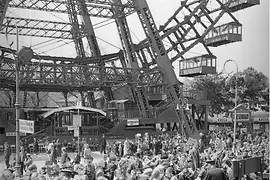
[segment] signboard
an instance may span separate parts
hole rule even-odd
[[[82,116],[77,114],[73,114],[73,126],[76,126],[81,127],[81,122]]]
[[[128,119],[127,122],[127,126],[138,126],[139,124],[139,119]]]
[[[249,113],[237,113],[236,116],[236,120],[239,121],[243,122],[244,121],[249,121],[250,119]],[[233,121],[235,119],[235,115],[233,112],[232,117]]]
[[[76,130],[80,128],[77,126],[68,126],[68,130]]]
[[[269,122],[269,117],[254,117],[254,122]]]
[[[212,122],[219,123],[228,123],[226,122],[230,123],[231,122],[231,118],[211,118],[208,120],[212,120]]]
[[[34,121],[25,120],[21,119],[19,119],[19,131],[25,133],[29,133],[34,134]]]
[[[209,125],[209,130],[212,131],[216,130],[218,128],[214,125]]]
[[[16,132],[8,132],[7,131],[6,136],[16,136]],[[20,136],[26,136],[26,133],[20,133]]]
[[[80,132],[79,129],[75,129],[74,132],[74,137],[79,137]]]

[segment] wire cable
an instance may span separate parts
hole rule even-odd
[[[65,44],[63,46],[63,44],[53,48],[47,50],[40,53],[38,54],[44,54],[49,51],[54,50],[58,48],[62,47],[71,43],[72,43],[72,41],[68,43],[64,42]]]
[[[121,50],[121,48],[114,45],[110,43],[109,42],[102,39],[98,37],[96,38],[98,39],[116,48],[120,50]]]

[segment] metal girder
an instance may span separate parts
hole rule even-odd
[[[216,0],[220,7],[210,10],[209,10],[207,6],[210,1],[202,0],[192,1],[188,3],[189,0],[186,0],[181,3],[181,7],[176,10],[172,17],[170,17],[166,23],[159,29],[159,33],[164,44],[166,44],[165,48],[167,53],[173,52],[174,53],[171,58],[171,63],[180,58],[184,59],[184,55],[191,49],[196,45],[201,44],[204,48],[207,53],[211,55],[212,53],[206,45],[204,39],[207,34],[214,26],[220,19],[224,13],[228,13],[235,22],[238,22],[236,18],[232,14],[229,10],[227,5],[222,4],[220,0]],[[142,62],[148,62],[147,66],[155,65],[157,63],[152,59],[156,59],[152,55],[154,53],[150,47],[150,45],[146,39],[139,43],[136,47],[136,51]],[[182,20],[177,20],[181,12],[182,14],[185,9],[190,13]],[[213,20],[210,15],[210,14],[219,12],[218,13]],[[205,17],[207,18],[203,21],[201,19]],[[174,23],[173,27],[169,25]],[[205,29],[202,31],[198,29]]]
[[[37,91],[41,89],[44,91],[53,92],[64,91],[68,89],[73,90],[86,90],[96,88],[102,88],[107,82],[106,86],[115,86],[124,84],[135,84],[141,86],[152,84],[156,84],[158,83],[148,78],[142,79],[130,79],[130,75],[126,73],[128,71],[129,73],[138,74],[138,77],[141,77],[144,73],[149,74],[152,70],[147,69],[143,70],[144,69],[137,70],[126,68],[108,67],[104,67],[84,65],[64,64],[35,63],[21,66],[20,71],[20,89],[22,90]],[[4,88],[8,88],[12,89],[15,88],[15,66],[14,61],[10,61],[3,59],[5,60],[1,60],[0,69],[0,86]],[[102,79],[99,73],[101,70],[106,72],[107,76]],[[83,74],[87,72],[84,76]]]
[[[154,20],[147,4],[146,0],[133,0],[136,5],[136,10],[143,28],[150,45],[152,51],[154,55],[156,63],[158,64],[158,68],[164,73],[165,82],[168,84],[168,96],[170,100],[165,104],[173,104],[175,108],[180,106],[181,107],[183,99],[183,90],[180,83],[177,78],[172,65],[169,58],[164,46],[158,30],[155,24]],[[192,119],[185,116],[185,111],[181,108],[175,111],[177,116],[177,119],[185,125],[186,132],[188,137],[199,139],[199,133],[195,123]],[[161,107],[160,112],[169,107],[166,105]]]
[[[135,69],[139,69],[138,61],[137,61],[135,49],[133,44],[126,17],[121,15],[125,12],[124,11],[121,5],[122,4],[121,0],[114,0],[112,1],[116,4],[113,7],[115,16],[116,16],[115,20],[118,30],[121,42],[123,49],[125,60],[125,65],[130,68]],[[138,106],[141,113],[145,118],[146,114],[147,116],[146,111],[150,109],[148,101],[146,98],[145,93],[143,89],[138,87],[131,84],[130,83],[130,88],[133,99]],[[135,74],[131,73],[130,76],[131,78],[136,80],[137,77],[138,79],[138,74]]]
[[[88,13],[87,8],[85,1],[86,0],[78,0],[78,6],[80,10],[82,22],[83,22],[84,26],[83,30],[86,35],[88,42],[88,44],[90,48],[92,56],[99,56],[101,55],[97,40],[95,34],[91,19],[90,18]]]
[[[9,7],[18,8],[28,9],[35,10],[51,12],[66,13],[67,13],[66,2],[63,0],[54,0],[50,1],[44,0],[13,0],[9,3]],[[112,7],[111,8],[112,3],[108,0],[104,1],[95,1],[97,0],[91,1],[93,0],[85,1],[88,3],[86,3],[89,15],[95,17],[109,18],[113,18]],[[129,4],[131,3],[127,3],[123,5],[125,8],[125,15],[128,15],[133,13],[134,12],[134,8]]]
[[[85,51],[82,39],[82,33],[80,29],[80,26],[78,22],[78,18],[76,9],[76,5],[74,1],[75,0],[66,0],[67,3],[66,4],[69,18],[70,22],[72,25],[71,34],[72,32],[72,38],[74,42],[75,46],[75,51],[76,49],[77,56],[81,57],[85,57]]]
[[[83,57],[85,58],[78,57],[74,58],[66,57],[58,57],[54,56],[38,55],[34,54],[32,61],[33,62],[38,62],[42,60],[46,60],[47,63],[59,63],[63,62],[64,63],[85,65],[92,64],[97,64],[101,62],[102,61],[105,63],[110,63],[119,60],[123,55],[122,56],[122,51],[121,51],[117,53],[108,54],[99,56],[89,57]],[[5,54],[16,53],[16,51],[12,49],[1,46],[0,47],[0,51]],[[12,59],[9,60],[13,61]]]
[[[58,22],[32,19],[21,18],[9,17],[5,17],[2,28],[0,33],[3,34],[7,33],[8,34],[16,35],[16,25],[18,28],[19,35],[26,36],[33,36],[40,37],[55,38],[68,39],[72,39],[71,30],[72,28],[71,23]]]
[[[1,0],[0,3],[0,29],[2,29],[2,24],[4,20],[4,16],[5,17],[8,6],[10,0]]]

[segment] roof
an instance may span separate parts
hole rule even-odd
[[[124,103],[131,100],[127,99],[124,99],[122,100],[113,100],[108,102],[112,102],[119,103]]]
[[[253,117],[269,117],[270,112],[269,114],[269,112],[260,111],[255,112],[253,113]]]
[[[51,115],[57,112],[67,111],[72,110],[83,110],[88,111],[97,112],[105,116],[106,116],[106,113],[103,111],[102,110],[89,107],[79,106],[72,106],[70,107],[63,107],[51,110],[45,113],[41,114],[42,117],[46,118]]]
[[[229,110],[229,112],[234,112],[236,108],[237,111],[244,111],[251,112],[251,110],[246,107],[246,104],[238,104],[237,107],[232,108],[234,109]]]

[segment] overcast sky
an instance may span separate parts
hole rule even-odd
[[[210,49],[216,57],[217,55],[217,71],[221,72],[224,62],[228,59],[232,59],[238,62],[240,72],[248,67],[253,67],[257,70],[262,72],[269,77],[269,0],[262,0],[260,5],[245,9],[234,13],[235,17],[243,24],[243,33],[242,42],[235,43],[213,48]],[[75,56],[76,54],[72,43],[67,44],[62,42],[62,47],[60,43],[55,43],[57,40],[52,41],[48,47],[44,44],[40,46],[36,46],[36,44],[49,39],[30,37],[20,37],[20,46],[33,46],[33,49],[38,53],[44,52],[48,55],[65,56]],[[117,47],[121,47],[118,34],[114,23],[95,29],[95,31],[102,52],[107,54],[119,51]],[[148,3],[155,20],[157,26],[164,24],[166,21],[180,5],[180,0],[147,0]],[[42,13],[35,11],[27,11],[23,10],[9,9],[7,13],[10,16],[24,17],[38,19],[44,19],[68,22],[68,15],[63,15],[48,13]],[[145,37],[137,17],[136,14],[128,17],[128,21],[134,43],[137,43]],[[230,72],[235,70],[235,64],[229,62],[226,67],[226,71]],[[3,35],[0,35],[0,45],[6,46],[7,44]],[[195,49],[189,52],[191,55],[198,56],[199,52]],[[92,18],[93,24],[105,20],[103,19]],[[178,62],[173,63],[177,72],[178,69]],[[10,41],[15,41],[15,36],[9,36]],[[109,23],[114,21],[108,21]],[[16,46],[14,43],[14,49]]]

